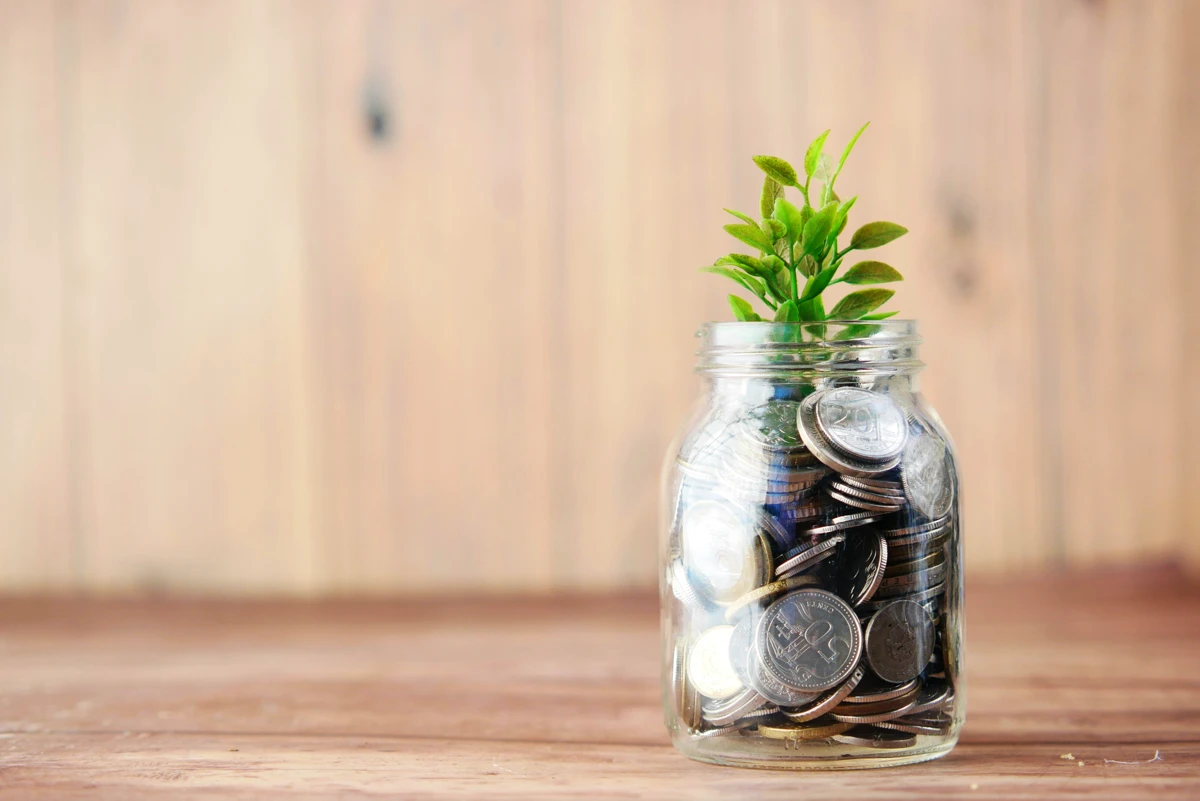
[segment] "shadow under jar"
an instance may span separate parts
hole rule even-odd
[[[704,390],[665,468],[660,568],[665,721],[677,748],[691,758],[720,764],[769,768],[858,768],[915,763],[947,754],[956,743],[964,718],[965,689],[962,680],[963,581],[959,485],[953,446],[938,416],[917,390],[919,336],[914,321],[890,320],[877,322],[775,323],[712,323],[702,329],[699,367]]]

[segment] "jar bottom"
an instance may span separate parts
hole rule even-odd
[[[685,736],[674,739],[675,748],[693,760],[719,765],[755,769],[782,770],[851,770],[901,766],[933,760],[948,754],[957,744],[957,735],[919,735],[915,745],[894,750],[844,744],[831,745],[827,742],[812,743],[777,741],[778,747],[765,752],[761,738],[738,740],[739,735],[731,734],[726,736],[697,739]]]

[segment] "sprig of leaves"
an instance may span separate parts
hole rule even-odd
[[[875,288],[852,291],[843,297],[826,314],[823,293],[833,284],[874,285],[904,280],[898,270],[880,260],[859,261],[837,276],[847,254],[877,248],[907,233],[907,228],[887,221],[870,222],[855,230],[844,250],[837,246],[858,196],[842,201],[833,189],[850,154],[867,125],[863,125],[849,141],[835,164],[823,151],[830,131],[823,132],[807,147],[803,163],[803,178],[789,162],[774,156],[754,156],[754,163],[766,174],[760,199],[760,220],[732,209],[725,209],[740,221],[723,226],[729,234],[757,251],[758,256],[732,252],[701,270],[730,278],[759,299],[772,312],[774,321],[821,322],[828,320],[882,320],[896,313],[876,311],[895,293],[890,289]],[[728,301],[737,321],[762,321],[749,301],[731,294]],[[799,206],[786,198],[787,188],[799,191]],[[814,180],[821,190],[814,193]]]

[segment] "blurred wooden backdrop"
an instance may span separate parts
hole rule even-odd
[[[1200,380],[1197,366],[1200,224],[1200,4],[1186,0],[707,1],[242,2],[2,0],[0,13],[0,588],[312,593],[620,586],[652,583],[657,472],[665,448],[694,393],[692,333],[700,321],[725,317],[726,285],[694,270],[729,249],[721,206],[755,209],[760,177],[748,158],[763,151],[798,159],[811,136],[832,125],[838,147],[864,119],[873,121],[841,183],[862,197],[854,219],[894,218],[913,229],[888,255],[907,276],[896,307],[922,321],[926,390],[956,436],[966,475],[969,568],[996,571],[1129,560],[1200,559]]]

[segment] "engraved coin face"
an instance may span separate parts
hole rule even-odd
[[[891,470],[900,461],[900,454],[883,460],[861,458],[846,452],[827,437],[818,421],[817,408],[825,395],[834,390],[825,390],[813,393],[800,403],[797,419],[797,427],[802,439],[809,450],[821,463],[841,474],[864,478],[874,477]]]
[[[734,630],[733,626],[719,625],[705,631],[694,643],[688,656],[687,665],[687,677],[701,695],[713,699],[730,698],[745,688],[729,660],[729,642]]]
[[[852,673],[862,653],[863,639],[859,620],[850,607],[834,594],[823,590],[803,589],[789,594],[772,603],[765,612],[758,626],[755,643],[757,656],[765,671],[781,683],[799,690],[811,692],[827,689],[841,683]]]
[[[885,605],[877,611],[865,628],[866,659],[873,672],[883,680],[895,683],[907,682],[915,678],[929,663],[934,645],[935,628],[933,619],[919,603],[909,600],[898,600]]]
[[[841,387],[823,392],[816,405],[816,415],[821,431],[833,445],[850,455],[864,460],[881,461],[892,459],[903,451],[908,434],[906,418],[900,407],[888,395],[855,388]]]
[[[756,530],[738,511],[729,505],[718,501],[701,501],[692,504],[683,514],[681,526],[681,542],[682,558],[696,590],[711,599],[720,603],[732,602],[761,583],[765,568]]]
[[[941,518],[950,512],[954,497],[953,477],[947,449],[944,443],[936,437],[925,435],[910,438],[901,461],[901,475],[906,497],[911,505],[929,520]]]

